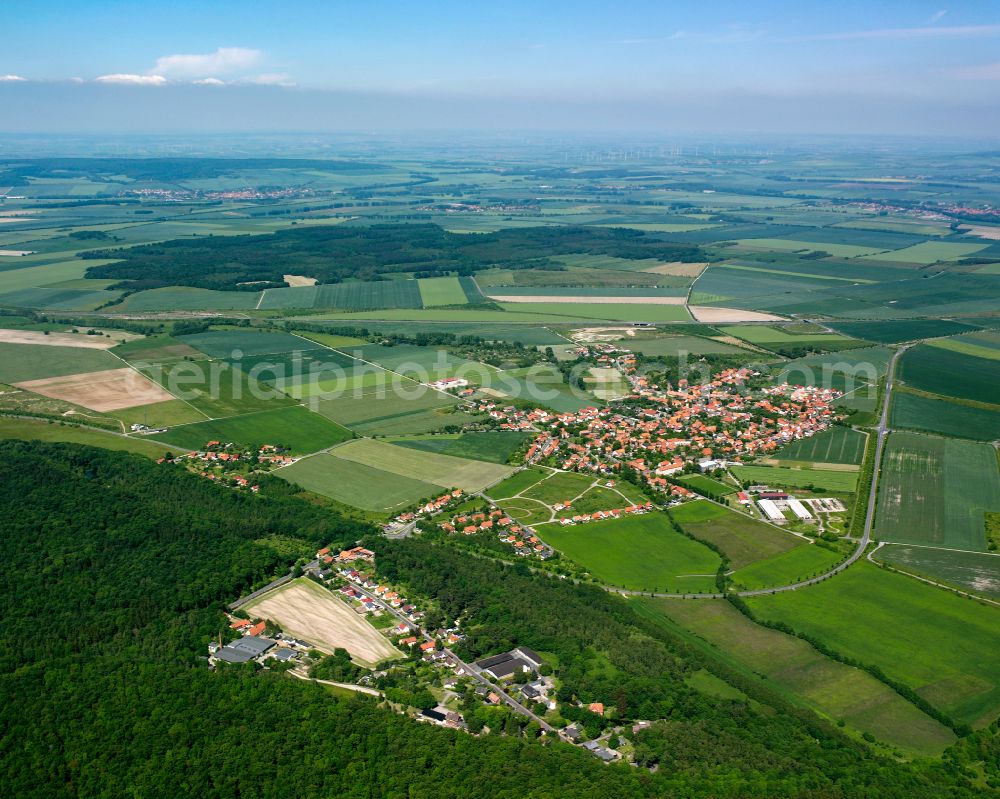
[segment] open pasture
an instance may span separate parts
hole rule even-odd
[[[866,434],[845,426],[835,426],[808,437],[793,441],[783,447],[771,456],[770,460],[805,463],[826,464],[860,465],[863,458],[867,438]]]
[[[892,432],[889,437],[883,460],[875,528],[878,539],[893,542],[937,546],[982,552],[986,548],[984,512],[1000,510],[1000,477],[995,450],[990,445],[907,432]]]
[[[739,569],[750,564],[769,559],[793,549],[808,545],[806,540],[743,514],[703,500],[698,500],[672,509],[667,513],[689,534],[714,544],[727,556],[733,569]]]
[[[309,457],[274,472],[279,477],[310,491],[363,510],[384,514],[394,513],[420,500],[432,498],[441,494],[441,487],[428,482],[403,476],[339,458],[324,452]]]
[[[635,590],[697,592],[710,592],[714,590],[714,579],[720,561],[718,555],[707,547],[676,532],[662,513],[650,513],[642,515],[575,525],[544,524],[535,528],[540,538],[588,570],[598,579],[607,584]]]
[[[458,277],[439,277],[437,278],[422,278],[417,281],[421,301],[424,307],[463,305],[468,302],[466,292]]]
[[[929,241],[893,251],[874,254],[867,256],[872,260],[920,264],[925,265],[943,261],[951,261],[966,257],[984,249],[989,245],[985,243],[948,241]]]
[[[819,543],[809,544],[803,540],[802,545],[769,558],[761,560],[738,569],[731,575],[732,584],[741,589],[751,590],[792,584],[829,571],[847,555],[843,551],[831,549]]]
[[[61,400],[99,412],[106,412],[173,400],[173,396],[156,383],[130,367],[123,367],[108,370],[65,375],[20,382],[15,384],[20,388],[55,399]]]
[[[269,444],[289,447],[294,455],[319,451],[351,438],[350,431],[318,414],[299,406],[288,406],[226,418],[209,420],[171,427],[164,433],[157,434],[157,438],[191,449],[203,449],[208,441],[213,440],[249,445]]]
[[[869,732],[878,739],[914,755],[937,755],[956,739],[951,730],[928,716],[889,687],[866,672],[846,665],[823,655],[806,642],[795,637],[754,623],[725,600],[691,600],[643,598],[635,601],[653,613],[664,615],[710,644],[717,656],[749,677],[762,676],[770,688],[778,691],[795,704],[804,705],[835,723],[843,719],[847,727],[860,733]]]
[[[534,485],[552,473],[548,470],[537,467],[529,467],[516,472],[497,485],[490,489],[488,493],[491,497],[499,499],[515,497]]]
[[[177,361],[187,358],[201,358],[202,354],[196,349],[170,336],[164,335],[157,335],[149,337],[136,339],[119,344],[114,349],[114,354],[133,365],[144,363],[165,363]]]
[[[679,476],[678,481],[688,487],[701,493],[707,493],[720,496],[728,494],[734,493],[738,490],[731,485],[721,482],[706,475],[698,474]]]
[[[791,333],[780,327],[765,325],[732,325],[718,328],[723,334],[742,339],[751,343],[765,348],[776,345],[794,346],[807,344],[822,347],[826,345],[836,348],[854,342],[850,338],[836,334],[824,333]]]
[[[178,447],[169,447],[159,442],[117,434],[95,429],[41,420],[0,417],[0,439],[36,440],[51,442],[66,442],[98,447],[111,450],[131,452],[155,459],[163,457],[167,451],[178,454]]]
[[[337,447],[331,454],[340,459],[357,463],[394,474],[427,482],[446,488],[459,488],[467,492],[476,492],[502,480],[511,474],[514,467],[410,449],[370,439],[357,439]]]
[[[995,646],[1000,627],[1000,611],[862,561],[831,579],[799,591],[748,598],[747,602],[761,618],[785,622],[795,630],[819,639],[836,652],[882,669],[888,676],[910,686],[926,700],[959,722],[981,727],[993,721],[1000,710],[1000,648]]]
[[[392,646],[386,637],[367,622],[364,616],[357,613],[328,589],[306,578],[299,578],[266,594],[245,605],[243,609],[257,617],[272,620],[279,624],[285,633],[307,641],[328,654],[339,648],[346,649],[355,661],[370,667],[383,660],[402,657],[401,653]]]

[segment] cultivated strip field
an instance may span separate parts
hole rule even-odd
[[[638,305],[685,305],[685,298],[681,296],[599,296],[541,295],[510,295],[490,294],[490,299],[500,302],[517,303],[532,303],[563,304],[563,303],[604,305],[609,304]]]
[[[401,653],[392,646],[386,638],[350,607],[327,589],[306,578],[299,578],[244,606],[245,610],[260,618],[269,619],[278,623],[284,632],[307,641],[326,653],[332,653],[335,648],[345,648],[355,660],[369,666],[389,658],[401,657]]]
[[[102,336],[92,336],[77,334],[53,332],[47,333],[34,331],[0,329],[0,343],[21,344],[29,344],[97,349],[109,349],[121,342]]]

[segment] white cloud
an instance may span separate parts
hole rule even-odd
[[[264,85],[288,87],[293,87],[296,85],[287,74],[266,73],[247,78],[245,81],[259,85]]]
[[[99,83],[150,86],[161,86],[167,84],[167,79],[161,75],[143,75],[124,73],[116,73],[96,77],[95,81]]]
[[[934,24],[939,21],[948,13],[947,10],[939,10],[932,15],[928,20],[927,24]]]
[[[924,27],[908,28],[877,29],[825,34],[819,34],[797,38],[798,41],[823,40],[884,39],[919,39],[942,38],[967,38],[996,36],[1000,35],[1000,24],[983,24],[985,25]]]
[[[255,66],[260,60],[262,54],[260,50],[236,47],[220,47],[214,53],[202,54],[176,54],[159,57],[150,74],[162,75],[176,79],[200,79],[243,72]]]
[[[0,75],[0,82],[18,82],[27,80],[23,77],[18,75],[10,74]]]
[[[992,63],[967,67],[958,70],[954,73],[960,78],[972,80],[1000,80],[1000,61]]]
[[[221,86],[226,85],[226,82],[216,78],[211,77],[192,81],[196,85]]]

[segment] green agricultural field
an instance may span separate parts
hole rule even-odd
[[[982,552],[986,548],[984,512],[1000,510],[1000,479],[995,451],[991,445],[905,432],[893,432],[888,438],[882,467],[875,527],[878,539],[892,542],[929,545]]]
[[[792,702],[809,708],[835,723],[843,720],[846,726],[858,734],[866,732],[906,753],[925,756],[937,755],[956,739],[951,730],[929,717],[889,687],[866,672],[846,665],[823,655],[806,642],[795,637],[754,623],[725,600],[691,600],[642,598],[634,601],[637,608],[646,610],[648,615],[667,617],[703,641],[707,656],[718,659],[750,680],[764,679],[768,687],[779,692]]]
[[[719,481],[704,475],[698,474],[682,476],[678,479],[682,484],[700,493],[721,496],[732,493],[735,493],[738,489],[731,485]]]
[[[671,509],[668,513],[687,533],[717,546],[728,558],[732,569],[738,569],[760,561],[764,561],[794,549],[809,546],[805,539],[745,515],[703,500],[699,500]]]
[[[997,387],[1000,383],[1000,360],[976,357],[924,344],[908,349],[901,357],[898,364],[898,376],[907,385],[917,389],[945,396],[973,400],[986,403],[994,403],[998,401]]]
[[[966,323],[944,319],[917,319],[913,320],[884,321],[856,321],[834,322],[830,325],[843,334],[857,338],[880,343],[891,344],[951,335],[968,331],[970,327]]]
[[[735,240],[738,246],[745,249],[786,251],[791,252],[826,252],[833,256],[845,258],[854,258],[880,252],[884,248],[825,242],[811,242],[780,238],[749,238]]]
[[[182,400],[175,399],[124,409],[109,411],[108,415],[123,422],[127,426],[136,423],[145,425],[152,428],[159,428],[198,422],[206,420],[206,415]]]
[[[782,365],[775,382],[788,382],[794,385],[805,385],[827,387],[848,391],[860,384],[874,383],[885,373],[892,351],[887,347],[867,347],[817,355],[812,355],[790,361]]]
[[[844,426],[835,426],[809,437],[790,442],[771,456],[772,460],[805,463],[841,464],[848,465],[860,465],[863,458],[867,438],[866,434]]]
[[[269,354],[277,354],[316,349],[311,343],[298,336],[279,332],[267,332],[234,329],[230,330],[213,330],[190,335],[178,336],[177,340],[199,350],[212,358],[232,359],[234,351],[238,350],[244,358]]]
[[[363,510],[387,514],[395,512],[422,499],[428,499],[441,494],[440,486],[388,472],[338,458],[326,453],[320,453],[273,472],[279,477],[310,491]]]
[[[746,324],[723,326],[719,328],[721,332],[727,335],[742,339],[756,345],[765,347],[777,345],[784,345],[793,346],[807,343],[817,345],[829,344],[834,346],[852,342],[851,338],[835,334],[807,333],[798,334],[789,332],[779,327]]]
[[[536,527],[539,537],[571,559],[588,569],[594,577],[606,584],[636,590],[694,592],[710,592],[714,590],[715,575],[720,562],[718,555],[703,545],[676,532],[663,514],[649,513],[620,519],[565,526],[557,524],[548,524]]]
[[[586,491],[594,482],[595,477],[569,472],[557,472],[523,492],[524,496],[538,500],[548,505],[571,500]]]
[[[785,488],[808,488],[812,486],[814,491],[824,491],[850,493],[855,492],[858,475],[856,471],[825,470],[806,468],[799,468],[756,466],[735,466],[730,469],[739,480]]]
[[[697,356],[708,354],[746,352],[739,347],[701,337],[679,335],[651,339],[627,338],[622,341],[623,346],[632,351],[651,357],[676,357],[682,352]]]
[[[357,396],[353,393],[332,399],[321,400],[316,403],[316,411],[337,422],[352,428],[400,419],[428,411],[448,411],[456,405],[456,400],[448,395],[426,389],[417,392],[421,387],[414,383],[408,384],[406,393],[389,390],[382,392],[367,392]],[[460,424],[473,417],[453,415],[440,417],[447,423]]]
[[[929,342],[928,346],[939,348],[950,352],[954,352],[978,358],[990,360],[1000,360],[1000,350],[994,341],[985,339],[977,340],[975,336],[962,336],[940,339]]]
[[[803,546],[798,546],[775,556],[737,569],[731,577],[732,583],[735,587],[750,590],[793,584],[828,571],[845,558],[846,553],[829,548],[819,543],[810,544],[803,542]]]
[[[468,302],[466,293],[458,277],[441,277],[439,278],[425,278],[418,280],[419,292],[424,307],[463,305]]]
[[[891,425],[895,428],[928,432],[953,437],[984,441],[1000,440],[1000,405],[994,406],[995,410],[952,402],[946,399],[929,397],[903,390],[893,391],[891,411]]]
[[[553,472],[536,467],[529,467],[513,474],[502,482],[489,490],[489,496],[501,499],[515,496],[538,483]]]
[[[534,434],[528,433],[499,431],[497,432],[474,432],[459,434],[446,434],[410,439],[392,440],[392,444],[417,450],[507,465],[509,457],[520,448],[524,443],[532,438]]]
[[[870,260],[923,264],[930,264],[940,261],[953,261],[969,256],[984,249],[989,245],[985,243],[955,242],[929,241],[890,252],[885,252],[869,256]]]
[[[176,397],[184,400],[211,418],[227,417],[280,407],[295,405],[294,401],[276,389],[264,383],[258,383],[252,386],[243,372],[222,361],[201,360],[139,366],[141,372],[160,384]]]
[[[799,591],[755,597],[746,600],[754,612],[764,619],[780,621],[805,634],[814,636],[839,654],[879,667],[890,677],[915,689],[923,698],[960,723],[981,727],[992,722],[1000,711],[1000,649],[995,645],[1000,631],[1000,611],[862,561],[833,578]]]
[[[177,454],[184,449],[145,439],[126,436],[94,429],[38,420],[6,418],[0,417],[0,439],[36,440],[74,443],[135,453],[156,459],[163,457],[168,451]]]
[[[111,351],[116,355],[132,364],[149,363],[167,363],[182,360],[189,357],[202,358],[202,353],[196,349],[168,335],[158,335],[149,337],[136,339],[120,344]]]
[[[260,292],[222,291],[178,286],[140,291],[127,297],[109,310],[120,313],[164,311],[255,310],[261,297]]]
[[[435,484],[444,488],[460,488],[469,493],[480,491],[510,475],[514,468],[508,466],[427,452],[422,452],[370,439],[357,439],[336,448],[332,453],[338,458],[395,474]]]
[[[124,368],[124,363],[106,351],[97,349],[28,344],[0,343],[0,383],[12,384],[18,382],[97,371]]]
[[[1000,554],[994,552],[986,553],[949,550],[921,546],[917,547],[898,544],[889,544],[878,549],[874,556],[876,560],[909,573],[918,575],[934,581],[954,586],[962,590],[1000,599]]]
[[[155,436],[159,439],[191,449],[203,449],[207,441],[214,440],[250,445],[269,444],[289,447],[294,454],[315,452],[352,438],[352,433],[320,415],[299,406],[291,406],[226,418],[176,426]]]
[[[336,308],[348,311],[368,311],[382,309],[421,308],[421,292],[415,280],[387,280],[367,282],[348,282],[295,287],[266,289],[258,307],[263,310]]]

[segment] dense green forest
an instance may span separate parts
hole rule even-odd
[[[625,719],[655,713],[667,719],[635,737],[640,758],[658,771],[610,765],[566,745],[493,735],[479,738],[415,723],[362,697],[345,699],[286,676],[236,666],[211,673],[204,659],[206,643],[224,629],[223,602],[290,565],[268,543],[270,536],[301,539],[305,553],[318,543],[345,543],[371,531],[265,484],[261,497],[229,491],[168,464],[158,465],[140,457],[73,445],[0,441],[0,607],[3,617],[0,669],[0,765],[5,795],[31,797],[467,797],[744,797],[963,797],[981,796],[961,774],[964,762],[996,758],[994,738],[984,733],[959,742],[941,763],[902,764],[877,757],[828,726],[757,691],[753,702],[714,699],[688,688],[683,678],[699,665],[695,656],[616,597],[484,561],[424,541],[378,542],[380,568],[415,591],[437,598],[445,614],[462,617],[468,629],[467,654],[489,653],[518,642],[555,655],[568,690],[582,698],[603,698]]]
[[[392,224],[367,227],[341,226],[288,229],[265,236],[238,236],[176,240],[119,250],[101,250],[85,253],[86,258],[120,258],[119,262],[88,268],[87,277],[122,280],[122,288],[141,289],[178,285],[215,289],[237,289],[241,283],[259,283],[250,287],[259,291],[261,282],[284,285],[283,274],[303,274],[317,278],[320,283],[334,283],[351,277],[369,281],[389,272],[417,272],[428,275],[455,272],[464,276],[492,266],[522,267],[537,266],[550,255],[574,253],[603,254],[635,259],[656,258],[668,261],[704,261],[699,247],[672,243],[641,232],[620,228],[545,227],[510,229],[472,236],[448,232],[434,224]],[[545,260],[546,268],[563,266]]]

